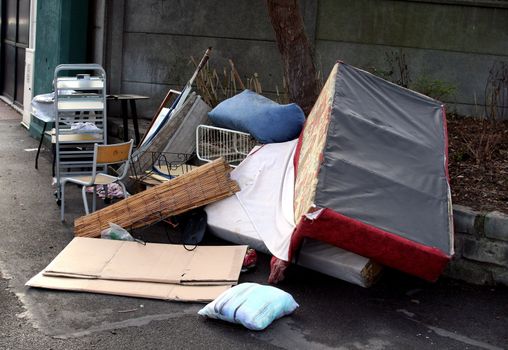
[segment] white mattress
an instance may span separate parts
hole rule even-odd
[[[241,190],[233,196],[209,205],[205,209],[207,213],[209,229],[218,237],[239,244],[247,244],[257,250],[274,256],[287,262],[290,240],[295,227],[294,212],[294,171],[293,158],[297,140],[287,142],[270,144],[254,149],[244,161],[231,172],[231,178],[237,181]],[[372,264],[370,260],[355,254],[325,243],[311,240],[304,242],[296,263],[300,265],[361,286],[369,286],[372,281],[367,280],[366,268]]]
[[[371,260],[328,244],[313,240],[306,240],[303,244],[301,251],[298,258],[297,264],[302,266],[351,283],[364,287],[370,286],[373,282],[366,278],[362,273]],[[246,244],[259,251],[268,254],[272,254],[270,252],[260,237],[236,196],[233,196],[212,204],[205,207],[207,214],[208,225],[211,232],[218,237],[237,244]]]

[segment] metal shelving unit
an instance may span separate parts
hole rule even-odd
[[[104,69],[98,64],[64,64],[56,67],[54,74],[55,106],[55,130],[52,140],[55,146],[57,201],[60,201],[61,191],[60,186],[62,178],[69,176],[90,175],[93,162],[94,143],[107,144],[106,97],[106,75]],[[87,123],[88,128],[78,128],[79,123]],[[90,131],[92,125],[96,127]]]

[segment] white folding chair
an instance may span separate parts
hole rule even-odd
[[[127,194],[125,186],[122,182],[127,173],[133,145],[133,139],[128,142],[110,145],[102,145],[94,144],[93,166],[91,175],[86,175],[70,177],[65,177],[61,179],[61,221],[64,221],[65,199],[65,184],[69,182],[77,184],[82,186],[82,194],[84,206],[86,214],[89,214],[88,202],[86,196],[86,188],[93,185],[93,198],[92,211],[96,210],[96,185],[109,185],[117,182],[122,188],[125,198]],[[97,167],[112,164],[120,164],[123,163],[126,165],[121,167],[122,173],[117,176],[109,175],[101,172],[97,172]]]

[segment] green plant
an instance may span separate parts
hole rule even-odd
[[[389,69],[386,73],[388,76],[390,81],[394,83],[403,87],[408,88],[411,82],[410,74],[408,66],[406,61],[406,57],[405,53],[401,52],[392,51],[385,53],[385,60],[388,65]]]
[[[466,161],[471,158],[471,155],[468,149],[461,149],[457,151],[453,154],[452,162],[461,162]]]
[[[499,148],[503,141],[503,136],[506,131],[503,131],[503,126],[497,122],[508,115],[508,64],[504,62],[495,62],[490,69],[485,88],[485,114],[482,119],[478,121],[481,125],[474,137],[463,137],[469,154],[474,158],[475,164],[485,168],[498,152]]]
[[[385,52],[385,59],[386,69],[382,69],[375,67],[369,67],[367,70],[373,74],[398,85],[408,88],[411,81],[410,74],[408,66],[406,62],[406,57],[405,53],[401,52],[393,51]]]
[[[435,99],[440,100],[452,95],[456,91],[456,87],[452,84],[442,80],[432,79],[426,75],[423,75],[417,78],[415,82],[413,82],[408,64],[407,65],[406,54],[401,51],[392,51],[388,52],[385,52],[385,63],[386,69],[380,69],[372,66],[369,71],[374,74],[393,83],[403,87],[412,89]]]
[[[206,103],[214,107],[222,101],[235,95],[245,89],[251,90],[262,95],[263,91],[260,77],[258,73],[254,73],[243,81],[236,69],[234,62],[230,59],[229,62],[229,67],[225,67],[219,72],[211,67],[208,62],[198,75],[196,79],[196,89]],[[287,80],[283,77],[281,87],[275,85],[275,96],[274,100],[278,103],[283,104],[291,103],[289,96]],[[322,72],[318,70],[316,78],[320,89],[323,85]],[[197,66],[198,62],[191,56],[190,63]]]
[[[438,100],[441,100],[453,94],[456,90],[456,86],[452,84],[442,80],[432,79],[425,75],[421,75],[411,87],[413,89],[423,94]]]
[[[489,77],[488,75],[485,91],[485,112],[487,119],[494,121],[505,118],[508,114],[508,64],[505,62],[495,62],[492,66],[489,72]]]
[[[241,78],[238,73],[232,60],[229,60],[230,67],[224,67],[220,73],[215,69],[211,68],[209,62],[205,65],[196,78],[196,87],[198,92],[206,103],[207,103],[212,107],[214,107],[222,101],[233,96],[244,89],[250,89],[260,94],[262,93],[262,89],[258,74],[255,73],[245,79],[245,83]],[[197,67],[198,63],[192,56],[190,62]]]
[[[464,141],[467,148],[468,152],[474,160],[477,165],[485,168],[488,164],[490,160],[492,160],[498,149],[499,144],[502,142],[503,133],[498,129],[496,123],[488,119],[484,118],[478,120],[480,127],[479,131],[476,135],[469,137],[464,137]]]
[[[279,90],[279,88],[276,84],[275,90],[276,88],[276,102],[280,104],[286,104],[290,103],[289,93],[287,83],[285,77],[283,77],[282,82],[282,90]]]

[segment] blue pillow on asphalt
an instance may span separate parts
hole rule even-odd
[[[279,104],[269,99],[249,90],[244,90],[243,92],[223,101],[218,105],[208,114],[215,126],[245,132],[250,134],[259,142],[264,144],[290,141],[298,137],[305,121],[305,116],[301,108],[295,103],[284,105]]]
[[[296,310],[299,306],[290,294],[275,287],[262,285],[255,283],[242,283],[224,292],[213,301],[200,310],[198,314],[203,316],[241,324],[247,328],[253,330],[262,330],[269,326],[274,320],[290,314]]]

